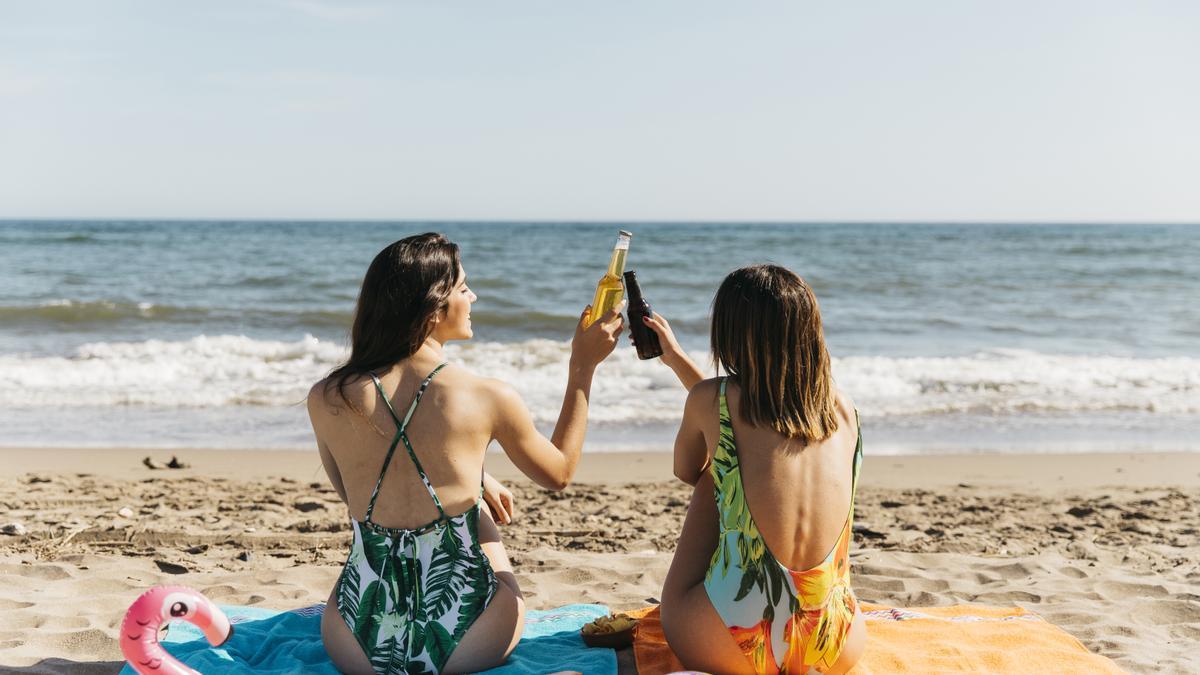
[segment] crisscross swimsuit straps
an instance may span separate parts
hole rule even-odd
[[[337,610],[363,648],[376,673],[439,673],[466,632],[494,597],[497,582],[490,563],[479,544],[478,527],[480,500],[464,513],[448,517],[405,432],[423,394],[435,375],[445,366],[444,362],[426,377],[402,420],[396,413],[378,378],[371,374],[376,387],[398,428],[386,455],[363,521],[352,520],[353,538],[350,554],[336,586]],[[439,514],[437,519],[416,529],[388,528],[375,524],[371,518],[388,467],[399,444],[403,443]]]
[[[850,585],[848,557],[857,478],[862,458],[862,435],[859,427],[852,472],[851,509],[834,547],[820,564],[806,571],[792,571],[776,560],[759,532],[748,507],[726,397],[726,380],[721,381],[719,403],[720,427],[719,440],[711,466],[720,521],[718,545],[709,566],[704,585],[710,601],[757,673],[808,673],[811,667],[823,671],[832,667],[840,655],[857,609],[856,599]]]

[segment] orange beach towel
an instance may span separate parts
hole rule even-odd
[[[1090,675],[1123,672],[1109,659],[1090,653],[1078,640],[1061,629],[1022,609],[966,605],[904,609],[861,603],[868,622],[868,644],[864,654],[850,675],[889,675],[901,673],[1045,673]],[[628,612],[641,618],[633,647],[639,675],[660,675],[684,669],[667,645],[661,629],[658,606]]]

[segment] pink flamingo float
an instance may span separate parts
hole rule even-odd
[[[182,586],[159,586],[149,590],[132,603],[126,614],[121,627],[120,643],[123,654],[133,669],[141,675],[201,675],[171,656],[158,642],[159,629],[166,623],[178,619],[186,620],[200,628],[213,647],[222,645],[232,633],[233,628],[225,614],[198,591]]]

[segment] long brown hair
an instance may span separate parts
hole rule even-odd
[[[347,361],[333,370],[325,381],[325,391],[334,387],[345,402],[344,386],[353,378],[387,368],[413,355],[433,331],[435,314],[447,305],[447,300],[459,278],[460,248],[439,233],[424,233],[396,241],[378,253],[367,270],[359,295],[351,333],[351,352]]]
[[[786,437],[803,439],[806,444],[828,439],[838,428],[829,355],[825,345],[818,303],[810,287],[795,273],[779,265],[765,264],[739,268],[725,278],[714,299],[711,329],[711,346],[714,363],[736,379],[740,387],[740,415],[754,426],[768,426]]]

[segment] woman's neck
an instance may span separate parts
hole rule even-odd
[[[444,361],[444,346],[443,342],[431,336],[426,339],[425,341],[412,356],[413,359],[424,358],[435,360],[439,362]]]

